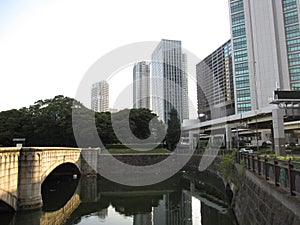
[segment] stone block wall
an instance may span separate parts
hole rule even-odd
[[[3,148],[0,154],[0,199],[10,206],[11,206],[15,211],[17,207],[18,187],[18,161],[20,148],[6,148],[8,149]],[[0,206],[0,211],[6,211],[7,209],[6,207],[2,208]]]
[[[236,193],[234,200],[234,209],[238,223],[244,225],[281,225],[285,224],[294,225],[300,225],[300,200],[299,196],[290,196],[289,191],[279,188],[248,171],[245,171],[245,176],[241,185]]]

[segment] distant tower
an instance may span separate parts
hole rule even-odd
[[[133,70],[133,107],[136,108],[145,108],[150,109],[150,63],[148,63],[144,61],[135,64]]]
[[[95,111],[96,112],[104,112],[109,111],[109,86],[107,82],[105,81],[101,81],[97,83],[95,83],[92,85],[91,96],[91,109]]]
[[[183,53],[182,56],[182,95],[183,113],[183,119],[189,119],[189,105],[188,88],[188,83],[187,66],[187,55]]]
[[[186,72],[186,63],[186,59],[182,54],[181,41],[173,40],[169,40],[163,39],[156,48],[152,55],[152,109],[159,117],[163,122],[167,123],[171,109],[174,108],[176,109],[181,123],[184,118],[184,109],[183,111],[184,104],[183,102],[187,95],[187,82],[183,82]],[[185,108],[189,108],[185,106]]]

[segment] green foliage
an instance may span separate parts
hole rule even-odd
[[[75,146],[76,144],[73,134],[72,125],[72,114],[71,107],[73,103],[73,99],[59,95],[51,99],[37,101],[36,103],[28,108],[22,108],[18,110],[15,109],[6,111],[0,112],[0,144],[7,146],[13,146],[12,139],[20,137],[26,138],[26,145],[37,146]]]
[[[234,172],[233,168],[235,156],[235,152],[231,152],[233,153],[224,154],[226,155],[221,156],[220,161],[215,164],[216,168],[220,171],[223,176],[230,180],[233,180],[234,178]]]
[[[118,140],[113,130],[111,122],[111,113],[109,112],[103,112],[101,113],[95,113],[95,118],[97,130],[99,136],[102,142],[105,146],[108,144],[114,143],[118,143]]]
[[[120,133],[122,137],[126,142],[128,144],[135,144],[136,139],[144,140],[149,138],[151,143],[156,143],[160,140],[164,130],[165,129],[163,123],[159,121],[157,116],[148,109],[140,108],[142,109],[125,109],[114,114],[113,118],[115,127],[118,127]],[[129,131],[128,128],[128,114],[129,116]],[[131,131],[132,133],[134,135],[131,135]]]
[[[178,142],[180,138],[181,132],[180,120],[179,120],[177,112],[174,108],[170,112],[170,118],[168,121],[168,125],[166,137],[166,141],[168,149],[172,151],[175,149]]]
[[[80,122],[79,126],[80,134],[78,135],[88,138],[86,146],[81,147],[98,147],[92,134],[92,130],[89,125],[92,119],[86,115],[94,115],[97,132],[101,140],[104,145],[119,143],[112,126],[111,117],[111,112],[96,113],[86,108],[79,102],[71,98],[58,95],[52,99],[40,100],[27,108],[15,109],[0,112],[0,146],[13,146],[12,138],[26,138],[26,146],[61,146],[76,147],[77,145],[73,132],[72,115],[72,111],[73,107],[80,108],[78,115]],[[163,124],[158,120],[156,115],[147,109],[131,109],[129,118],[130,128],[135,136],[141,139],[145,139],[151,135],[155,136],[159,139],[161,131],[164,130]],[[116,113],[116,122],[121,124],[121,128],[129,119],[123,116],[128,109]],[[151,120],[152,127],[148,127]]]

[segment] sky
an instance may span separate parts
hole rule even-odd
[[[228,0],[191,0],[187,1],[171,0],[154,0],[150,1],[138,0],[112,0],[108,1],[96,0],[46,0],[42,1],[34,0],[5,0],[0,2],[0,111],[16,108],[27,107],[40,99],[48,99],[60,94],[66,96],[75,98],[79,86],[84,76],[91,66],[100,58],[117,48],[137,42],[150,41],[159,41],[163,39],[182,40],[182,47],[194,53],[198,58],[203,59],[224,43],[230,38]],[[132,65],[128,65],[119,69],[112,77],[109,82],[110,86],[110,107],[115,108],[115,103],[123,87],[132,82]],[[189,83],[189,96],[196,105],[196,86]]]

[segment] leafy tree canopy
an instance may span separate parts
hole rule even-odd
[[[59,146],[76,147],[77,145],[73,132],[72,121],[72,107],[80,108],[94,114],[97,132],[101,140],[104,145],[110,144],[119,143],[112,126],[111,117],[111,112],[95,113],[85,107],[79,102],[71,98],[59,95],[51,99],[39,100],[27,108],[15,109],[0,112],[0,145],[7,146],[13,146],[12,138],[26,138],[26,146]],[[156,115],[147,109],[131,109],[129,113],[129,123],[132,132],[138,139],[146,139],[152,134],[159,136],[159,132],[164,129],[162,123],[158,120]],[[128,122],[128,119],[123,116],[128,113],[128,108],[117,113],[114,122],[119,123],[121,128]],[[82,135],[89,136],[90,129],[82,124]],[[92,141],[84,147],[94,147]],[[85,114],[83,112],[81,120],[86,121]],[[150,120],[153,127],[149,126]]]

